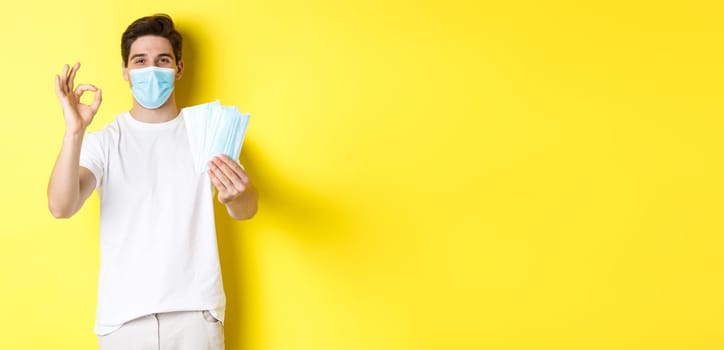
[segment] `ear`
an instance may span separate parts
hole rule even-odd
[[[123,78],[125,81],[129,81],[129,75],[127,65],[122,62],[121,61],[122,74]]]
[[[182,60],[180,60],[177,65],[176,70],[175,80],[180,80],[183,74],[184,68],[184,61]]]

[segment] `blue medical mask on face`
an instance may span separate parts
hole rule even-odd
[[[175,74],[175,70],[170,68],[164,68],[153,66],[142,68],[129,70],[132,93],[138,103],[142,106],[148,109],[156,109],[163,105],[169,98],[174,88]]]

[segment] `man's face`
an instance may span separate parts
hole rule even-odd
[[[142,68],[150,66],[155,66],[165,68],[173,68],[176,72],[176,81],[181,78],[183,71],[183,60],[176,62],[172,47],[168,39],[159,36],[149,35],[138,38],[131,44],[127,67],[123,67],[123,72],[124,80],[129,81],[129,70],[138,68]]]

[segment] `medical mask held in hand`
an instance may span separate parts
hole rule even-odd
[[[163,105],[169,98],[174,88],[175,74],[175,70],[170,68],[164,68],[153,66],[137,69],[133,69],[129,71],[132,88],[131,86],[132,93],[138,103],[142,106],[148,109],[156,109]]]
[[[185,121],[196,171],[200,173],[208,171],[208,162],[218,155],[223,154],[234,160],[239,158],[249,119],[251,114],[239,112],[236,106],[222,106],[218,100],[213,102],[188,107],[181,109]]]

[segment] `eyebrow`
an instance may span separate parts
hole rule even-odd
[[[144,53],[138,53],[140,54],[135,54],[130,57],[130,60],[132,60],[138,57],[144,57],[148,55]],[[173,58],[173,56],[171,54],[167,53],[162,53],[157,56],[158,57],[164,57]]]

